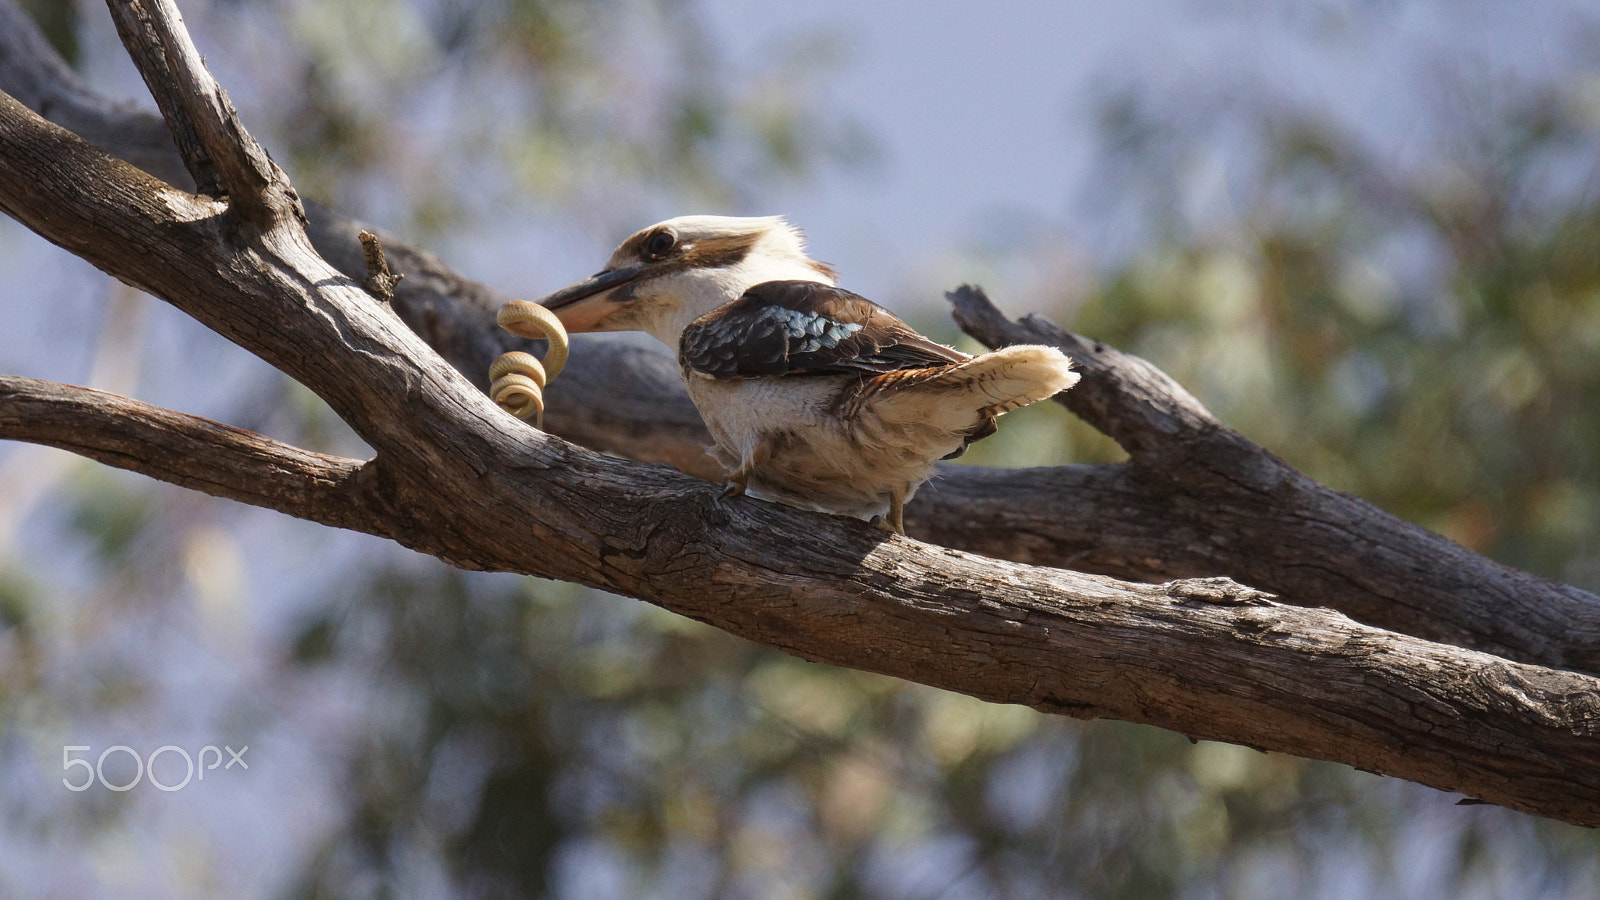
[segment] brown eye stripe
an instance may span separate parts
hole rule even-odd
[[[683,245],[682,258],[685,268],[717,268],[736,265],[747,256],[761,235],[757,232],[702,239]]]

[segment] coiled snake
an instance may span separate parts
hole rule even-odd
[[[521,419],[532,419],[535,427],[542,429],[544,409],[542,389],[560,373],[568,357],[569,343],[567,332],[555,315],[544,307],[528,301],[514,300],[504,305],[497,315],[497,325],[524,338],[548,340],[548,350],[542,362],[531,354],[519,351],[504,354],[495,360],[489,370],[491,399],[501,407]]]

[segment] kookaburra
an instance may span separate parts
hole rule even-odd
[[[540,299],[571,332],[638,330],[649,333],[676,351],[682,378],[715,443],[714,452],[728,473],[726,493],[750,495],[808,509],[874,519],[890,530],[903,533],[902,508],[932,473],[935,461],[959,456],[969,444],[996,432],[996,416],[1067,390],[1079,379],[1067,357],[1053,347],[1013,346],[974,357],[936,343],[868,299],[836,286],[832,268],[807,256],[802,234],[779,217],[743,218],[686,215],[646,228],[624,241],[599,273]]]

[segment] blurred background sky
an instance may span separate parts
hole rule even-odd
[[[596,270],[621,236],[686,212],[787,215],[851,286],[954,342],[941,292],[976,281],[1012,314],[1035,312],[1149,358],[1179,378],[1221,417],[1317,477],[1513,565],[1600,589],[1600,10],[1593,2],[1123,2],[976,4],[626,0],[179,0],[196,42],[252,129],[307,194],[414,240],[510,295],[532,297]],[[525,579],[462,573],[381,542],[186,493],[40,448],[0,444],[0,897],[120,897],[1584,897],[1600,894],[1600,843],[1592,834],[1350,771],[1115,723],[1059,720],[782,657],[631,601]],[[334,453],[366,452],[307,392],[165,306],[119,285],[8,221],[0,223],[0,370],[115,390]],[[250,746],[249,763],[173,792],[63,789],[62,746]],[[99,4],[35,0],[52,38],[98,89],[151,107]],[[1114,460],[1118,451],[1055,407],[1015,413],[973,459],[992,466]]]
[[[813,180],[774,192],[768,203],[813,229],[815,247],[876,296],[942,291],[956,278],[987,274],[971,256],[977,247],[1006,253],[1023,290],[1046,292],[1061,272],[1031,270],[1024,258],[1067,259],[1098,273],[1119,266],[1153,238],[1137,210],[1104,189],[1106,104],[1134,94],[1183,123],[1196,111],[1223,116],[1244,107],[1312,112],[1399,171],[1421,172],[1448,153],[1457,103],[1485,103],[1470,92],[1502,90],[1509,84],[1558,83],[1592,63],[1595,35],[1580,28],[1593,3],[1393,2],[1103,2],[1022,2],[997,5],[827,2],[807,4],[712,2],[699,7],[714,38],[737,70],[754,73],[776,56],[809,50],[820,56],[819,96],[832,116],[860,125],[872,152],[867,165],[826,170]],[[1175,172],[1176,202],[1194,224],[1220,232],[1239,226],[1245,213],[1233,198],[1257,178],[1248,135],[1238,120],[1220,129]]]

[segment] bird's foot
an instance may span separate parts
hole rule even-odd
[[[734,475],[724,486],[722,490],[711,495],[711,508],[714,522],[719,525],[726,525],[732,521],[732,512],[731,505],[726,501],[746,494],[747,480]]]
[[[873,524],[882,529],[902,536],[905,534],[903,516],[904,499],[909,487],[904,487],[892,492],[890,499],[890,507],[887,515],[882,517],[874,517]]]
[[[731,523],[733,519],[732,512],[729,505],[725,501],[727,495],[722,492],[710,493],[707,515],[707,519],[710,524],[717,526],[725,526]]]
[[[746,492],[748,483],[754,472],[755,468],[767,459],[770,454],[770,448],[763,442],[755,450],[740,466],[729,474],[722,493],[722,497],[734,497],[743,496]]]

